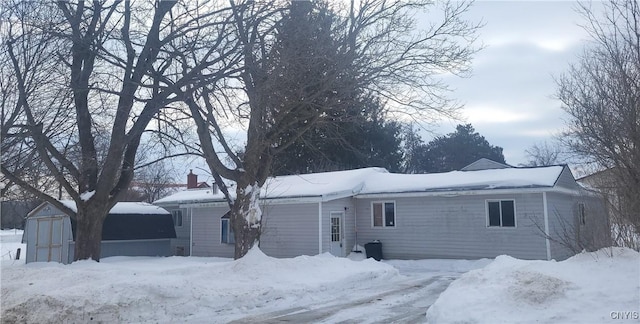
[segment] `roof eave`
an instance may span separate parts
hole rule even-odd
[[[581,191],[552,186],[540,186],[536,187],[499,188],[495,189],[473,189],[451,190],[425,191],[386,192],[358,194],[354,197],[358,199],[377,198],[397,198],[420,197],[448,197],[467,196],[480,195],[513,194],[538,193],[547,192],[555,192],[574,195],[579,195]]]

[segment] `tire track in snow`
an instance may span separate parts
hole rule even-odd
[[[243,318],[230,322],[239,324],[246,323],[307,323],[311,322],[318,323],[421,323],[425,321],[425,315],[428,308],[456,277],[452,276],[432,276],[428,278],[412,279],[404,282],[395,284],[391,290],[388,285],[375,290],[368,289],[366,293],[358,293],[356,297],[350,297],[348,293],[338,296],[330,301],[299,307],[295,307],[273,312]]]

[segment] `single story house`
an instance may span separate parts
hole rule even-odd
[[[601,238],[593,247],[609,245],[606,236],[599,236],[602,231],[608,233],[607,217],[600,201],[577,184],[567,165],[539,167],[513,167],[482,158],[459,171],[430,174],[395,174],[381,168],[366,168],[354,170],[274,177],[268,180],[262,190],[263,232],[259,246],[268,255],[276,257],[290,257],[328,252],[337,256],[345,256],[358,246],[377,240],[381,241],[384,258],[403,259],[446,258],[489,258],[504,254],[523,259],[564,259],[576,253],[570,244],[577,238]],[[181,219],[176,224],[177,238],[172,246],[178,255],[232,257],[234,249],[232,230],[229,225],[227,203],[215,187],[185,190],[153,202]]]
[[[170,213],[162,208],[147,203],[131,202],[119,202],[111,209],[104,222],[102,234],[101,257],[118,256],[168,256],[173,254],[170,248],[172,239],[176,238],[175,228]],[[68,264],[74,260],[75,236],[76,221],[46,201],[27,214],[25,230],[21,241],[27,245],[26,262],[53,261]],[[70,200],[62,200],[63,204],[73,210],[77,210],[74,202]]]

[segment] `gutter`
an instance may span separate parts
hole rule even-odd
[[[493,189],[465,190],[428,191],[395,192],[369,193],[355,195],[355,199],[380,198],[393,198],[416,197],[449,197],[449,198],[461,196],[486,195],[491,194],[507,194],[551,192],[575,195],[580,195],[580,190],[574,190],[556,187],[534,187],[530,188],[515,188]]]
[[[298,203],[302,204],[307,203],[316,203],[324,201],[322,196],[311,196],[309,197],[296,197],[274,198],[261,198],[261,201],[267,204],[273,205],[286,204],[294,204]],[[228,203],[224,199],[219,201],[201,202],[192,201],[184,202],[175,202],[166,205],[173,205],[178,204],[180,208],[192,208],[215,207],[228,207]]]

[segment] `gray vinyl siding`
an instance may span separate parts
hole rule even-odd
[[[557,193],[547,193],[549,231],[551,252],[551,259],[559,260],[563,260],[575,254],[569,246],[575,244],[577,220],[575,216],[576,198],[570,195]]]
[[[565,166],[563,170],[558,178],[556,182],[556,187],[574,190],[576,190],[580,188],[578,184],[576,182],[569,168]]]
[[[322,212],[323,210],[322,224],[323,228],[322,233],[322,239],[323,243],[322,252],[330,252],[331,238],[331,230],[330,217],[332,212],[340,212],[344,213],[342,221],[342,230],[344,237],[343,250],[345,256],[349,254],[355,244],[355,239],[356,235],[355,230],[355,210],[354,199],[350,197],[346,198],[338,199],[322,203]]]
[[[610,246],[611,240],[608,219],[604,203],[600,197],[589,195],[572,195],[557,193],[548,193],[547,197],[549,209],[549,233],[551,237],[551,258],[557,260],[563,260],[583,250],[593,251],[606,246]],[[586,220],[584,225],[580,223],[578,216],[578,204],[582,202],[585,206]]]
[[[175,210],[182,210],[182,226],[174,226],[176,233],[176,238],[171,240],[171,249],[172,255],[177,255],[177,251],[178,247],[182,247],[184,250],[184,255],[189,257],[190,253],[190,235],[191,225],[190,214],[190,210],[186,208],[179,208],[179,205],[164,205],[160,207],[162,207],[171,213]]]
[[[509,168],[509,166],[501,163],[497,162],[484,158],[482,158],[462,168],[461,171],[472,171],[481,170],[496,169],[500,169]]]
[[[221,243],[221,218],[230,209],[227,207],[205,207],[201,208],[191,208],[192,237],[191,256],[212,257],[233,257],[234,253],[234,244]]]
[[[302,204],[271,204],[267,203],[261,206],[263,214],[263,231],[260,243],[261,250],[266,254],[273,257],[293,257],[301,255],[313,255],[318,254],[318,203]],[[234,251],[234,244],[221,243],[221,218],[229,209],[224,207],[191,208],[193,225],[192,256],[200,256],[233,257]]]
[[[532,194],[476,195],[451,197],[421,197],[386,199],[356,199],[358,243],[362,245],[373,240],[381,240],[384,258],[391,259],[450,258],[490,258],[505,254],[524,259],[546,259],[546,247],[545,240],[535,224],[544,224],[542,197],[541,193]],[[507,227],[503,228],[487,227],[486,199],[515,199],[516,219],[516,227]],[[372,201],[396,201],[395,227],[374,228],[372,224],[371,205]]]
[[[294,204],[269,204],[268,202],[262,206],[263,216],[263,231],[260,244],[261,250],[266,254],[273,257],[293,257],[301,255],[317,255],[319,250],[318,229],[318,224],[319,208],[318,203]],[[325,235],[323,227],[323,237]]]

